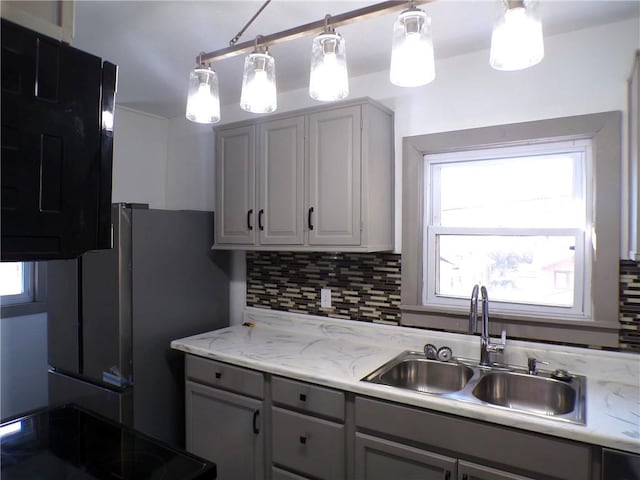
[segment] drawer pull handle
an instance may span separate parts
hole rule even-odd
[[[259,435],[260,431],[258,424],[258,419],[260,412],[259,410],[255,410],[253,416],[252,425],[253,429],[253,433],[257,435],[258,433]]]
[[[264,230],[263,219],[264,213],[264,209],[262,209],[259,211],[258,218],[258,226],[260,231],[262,231]]]
[[[299,400],[303,402],[306,402],[307,396],[306,398],[306,394],[301,393],[300,395],[299,393]]]
[[[305,445],[307,441],[307,437],[305,436],[300,436],[299,439],[299,443],[303,445]]]
[[[222,373],[220,372],[215,372],[215,377],[216,379],[220,379],[222,375]]]

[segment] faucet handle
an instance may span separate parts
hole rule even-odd
[[[499,342],[492,342],[489,340],[486,347],[488,352],[495,353],[503,353],[506,345],[506,330],[502,330],[500,340]]]

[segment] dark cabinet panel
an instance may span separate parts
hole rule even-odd
[[[1,249],[3,261],[73,258],[89,250],[110,248],[110,223],[113,111],[116,82],[116,67],[95,56],[11,23],[3,19],[1,33],[1,74],[2,78],[1,135],[2,240]]]

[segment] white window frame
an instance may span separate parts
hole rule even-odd
[[[23,264],[22,271],[22,285],[23,289],[22,293],[10,295],[2,295],[0,298],[0,302],[4,305],[13,305],[29,303],[34,301],[35,291],[35,278],[34,271],[35,267],[33,262],[19,262]]]
[[[592,260],[591,249],[586,247],[592,242],[593,207],[592,176],[592,148],[590,140],[580,139],[576,140],[470,150],[424,155],[424,213],[423,224],[425,228],[423,239],[423,272],[422,305],[461,311],[468,310],[469,298],[459,298],[437,294],[438,268],[436,239],[438,235],[557,236],[574,236],[575,245],[574,302],[573,307],[552,306],[498,301],[492,300],[491,305],[492,311],[508,314],[525,314],[533,317],[567,319],[590,319],[591,264]],[[530,156],[550,155],[577,154],[577,163],[574,167],[574,175],[579,176],[574,180],[575,195],[583,199],[584,215],[580,220],[585,228],[506,228],[450,227],[439,225],[439,219],[435,213],[439,210],[440,184],[434,167],[445,164],[487,161]]]
[[[46,311],[46,262],[26,261],[23,271],[23,283],[25,290],[22,294],[10,295],[4,295],[0,297],[0,316],[3,318],[42,313]]]

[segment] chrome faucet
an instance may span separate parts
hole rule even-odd
[[[503,353],[506,342],[506,331],[502,329],[500,342],[496,343],[492,342],[489,333],[488,302],[489,303],[486,287],[475,284],[473,288],[471,296],[469,323],[469,332],[475,332],[477,325],[478,294],[480,293],[482,300],[482,317],[481,340],[480,365],[489,366],[493,363],[490,357],[490,353]]]

